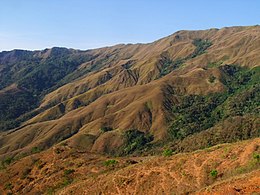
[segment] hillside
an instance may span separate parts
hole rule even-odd
[[[115,157],[103,156],[91,153],[80,153],[66,145],[54,147],[44,152],[32,155],[11,163],[12,164],[5,164],[6,168],[0,171],[0,193],[29,194],[137,194],[200,194],[247,194],[260,193],[259,184],[260,186],[260,162],[259,158],[260,146],[260,138],[250,140],[233,144],[224,144],[190,153],[183,153],[170,156],[157,155],[142,157]]]
[[[156,142],[167,139],[170,133],[175,140],[210,128],[219,122],[231,117],[242,116],[247,118],[251,115],[256,116],[259,110],[259,46],[260,41],[258,25],[253,27],[235,27],[197,31],[179,31],[170,36],[149,44],[121,45],[93,50],[81,51],[63,48],[54,48],[41,51],[20,51],[2,52],[0,56],[1,72],[1,89],[0,93],[2,130],[18,127],[6,133],[2,133],[0,138],[1,142],[0,154],[3,155],[7,152],[17,153],[22,151],[27,152],[33,147],[45,149],[65,139],[70,138],[71,144],[75,147],[101,152],[112,152],[110,148],[118,148],[124,143],[119,141],[126,130],[132,129],[151,134]],[[179,113],[178,104],[185,107],[181,110],[184,114],[188,110],[198,118],[192,118]],[[180,120],[184,120],[185,126],[189,128],[180,133],[176,124]],[[201,108],[204,115],[196,114],[197,104],[206,104]],[[190,97],[195,105],[185,105]],[[238,97],[246,99],[236,106]],[[114,130],[102,133],[101,129],[107,129]],[[252,137],[258,136],[258,133],[250,133]]]
[[[25,193],[46,192],[48,186],[53,190],[65,194],[69,192],[98,190],[91,193],[107,192],[118,190],[122,193],[141,192],[153,186],[149,192],[153,194],[158,188],[151,182],[164,183],[167,179],[181,181],[187,186],[187,192],[201,191],[206,193],[204,187],[211,186],[212,190],[229,192],[229,179],[240,184],[248,178],[252,179],[245,188],[245,192],[251,192],[247,187],[254,190],[255,181],[259,185],[259,172],[255,165],[247,170],[248,174],[228,173],[226,168],[230,166],[234,170],[252,161],[258,161],[251,156],[259,155],[260,117],[260,26],[250,26],[192,31],[179,31],[169,36],[148,44],[124,44],[84,51],[56,47],[39,51],[12,50],[0,53],[0,157],[2,164],[0,189],[4,190],[7,177],[14,182],[21,173],[16,172],[28,168],[26,175],[16,187],[12,181],[12,191]],[[172,170],[171,174],[167,175],[168,163],[175,165],[182,157],[191,164],[195,164],[194,159],[205,162],[212,158],[219,162],[213,165],[208,164],[190,175],[180,176],[178,170]],[[113,172],[116,171],[120,175],[134,174],[140,172],[155,178],[154,182],[146,178],[138,190],[132,188],[138,183],[122,181],[122,185],[130,186],[127,192],[120,191],[128,188],[118,186],[112,187],[112,181],[121,180]],[[68,188],[63,191],[60,187],[50,186],[51,182],[62,176],[61,171],[71,168],[67,163],[62,167],[55,167],[72,159],[85,166],[74,167],[73,178],[83,182],[72,183],[72,178],[66,176]],[[236,160],[218,157],[225,150],[222,144],[239,142],[230,146],[237,156]],[[217,169],[227,177],[208,178],[208,168]],[[111,169],[102,165],[107,158],[115,158],[120,162]],[[168,193],[181,190],[168,183],[160,187]],[[177,155],[167,158],[159,157],[165,149]],[[34,167],[35,163],[41,165],[41,161],[47,169],[43,172]],[[106,188],[98,187],[97,178],[108,186]],[[157,169],[163,170],[164,175],[157,178]],[[127,172],[128,163],[135,163],[139,162]],[[92,179],[82,176],[88,172],[92,173]],[[183,168],[190,172],[188,164],[183,163]],[[45,173],[50,173],[50,178],[44,178]],[[85,190],[82,186],[95,186]],[[240,144],[249,150],[239,149]],[[192,178],[196,178],[197,183],[191,183]],[[61,152],[64,162],[58,158]],[[252,140],[252,144],[241,140]],[[141,182],[136,177],[132,181]],[[86,159],[87,164],[82,163]]]

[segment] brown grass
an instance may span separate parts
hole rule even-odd
[[[10,192],[24,194],[31,194],[48,192],[55,192],[58,194],[97,194],[101,193],[110,194],[180,194],[188,193],[209,194],[237,193],[239,190],[241,194],[255,193],[259,193],[260,175],[259,168],[259,164],[253,156],[260,153],[260,138],[232,144],[225,144],[216,146],[211,148],[190,153],[177,154],[170,157],[157,156],[137,157],[128,157],[114,158],[118,163],[107,167],[104,163],[111,158],[105,156],[88,153],[80,153],[80,151],[76,151],[65,144],[53,148],[43,152],[26,157],[14,162],[5,169],[0,171],[0,192],[5,193]],[[210,170],[217,170],[218,174],[216,178],[210,176]],[[6,189],[11,183],[12,189]],[[64,170],[73,170],[68,173]]]

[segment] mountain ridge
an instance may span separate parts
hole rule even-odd
[[[27,116],[26,120],[21,119],[19,131],[30,132],[46,128],[46,132],[53,132],[57,131],[57,135],[66,132],[62,129],[69,127],[65,137],[87,131],[97,138],[100,134],[100,127],[110,125],[115,130],[136,128],[144,132],[152,132],[157,140],[164,139],[168,133],[168,120],[174,120],[175,115],[171,113],[171,106],[179,101],[178,99],[181,94],[189,95],[193,94],[202,95],[225,92],[226,88],[222,81],[223,71],[218,68],[226,64],[238,63],[251,69],[258,65],[259,60],[256,55],[259,48],[257,46],[260,40],[258,34],[260,30],[259,26],[253,27],[234,27],[196,31],[179,31],[167,37],[148,44],[136,44],[126,45],[120,44],[115,46],[83,51],[56,47],[51,49],[31,53],[18,51],[20,61],[30,53],[29,59],[37,60],[34,64],[40,68],[22,79],[18,82],[17,89],[28,91],[34,96],[39,97],[32,113]],[[126,101],[116,102],[124,97],[128,97]],[[13,64],[15,59],[9,58],[9,63]],[[5,62],[6,58],[1,58],[0,63]],[[39,80],[39,84],[34,84],[35,80]],[[122,123],[113,122],[113,118]],[[72,70],[67,71],[68,64]],[[7,150],[0,149],[2,154]],[[97,111],[96,107],[100,107],[101,111]],[[125,113],[133,113],[128,117]],[[47,78],[51,72],[51,79]],[[100,139],[105,139],[103,134]],[[110,100],[110,96],[116,98]],[[154,104],[157,108],[152,109]],[[60,63],[65,65],[56,65]],[[214,80],[209,82],[210,78]],[[134,94],[132,98],[130,94]],[[140,94],[139,98],[136,94]]]

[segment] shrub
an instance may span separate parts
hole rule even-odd
[[[110,159],[104,162],[105,167],[106,166],[113,166],[117,164],[119,162],[113,159]]]
[[[38,153],[42,150],[41,149],[37,147],[33,147],[31,150],[31,153],[35,154],[33,153]]]
[[[114,129],[108,126],[103,126],[99,129],[103,132],[106,132],[111,131]]]
[[[145,134],[144,132],[139,131],[135,129],[133,129],[125,132],[124,136],[126,140],[126,142],[125,146],[123,150],[123,153],[127,155],[133,153],[135,151],[143,149],[147,144],[153,140],[153,136]]]
[[[211,83],[215,83],[214,82],[216,78],[214,75],[212,75],[210,76],[208,81]]]
[[[64,175],[68,175],[74,173],[76,171],[73,169],[65,169],[64,171]]]
[[[260,163],[260,154],[254,154],[253,157],[257,162],[258,163]]]
[[[218,175],[218,171],[217,170],[213,170],[210,172],[210,176],[213,178],[216,178]]]
[[[2,164],[5,165],[9,165],[13,162],[14,158],[12,157],[8,157],[2,161]]]
[[[73,178],[68,177],[64,177],[62,182],[61,185],[63,187],[64,187],[72,183],[73,182]]]
[[[14,186],[10,183],[6,183],[5,186],[6,191],[7,190],[11,190],[13,187]]]
[[[212,62],[207,65],[207,68],[212,68],[217,67],[223,64],[223,61],[215,61],[217,62]]]
[[[42,163],[42,162],[38,164],[37,163],[37,168],[40,169],[42,169],[46,163],[47,162]]]
[[[54,149],[54,151],[56,154],[60,154],[60,153],[64,152],[64,149],[58,147]]]
[[[163,156],[167,157],[172,155],[173,154],[173,150],[171,149],[165,149],[162,154],[163,154]]]
[[[54,195],[55,189],[53,188],[48,188],[47,190],[47,194],[50,195]]]

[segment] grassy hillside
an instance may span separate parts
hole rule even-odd
[[[1,157],[18,155],[22,153],[29,154],[33,147],[46,149],[62,141],[66,140],[71,147],[86,151],[119,155],[147,154],[160,150],[160,146],[166,143],[176,152],[184,150],[188,151],[213,145],[220,143],[252,138],[259,136],[259,57],[260,29],[258,25],[250,27],[235,27],[197,31],[179,31],[172,35],[149,44],[119,45],[93,50],[81,51],[62,48],[54,48],[41,51],[20,51],[2,52],[0,56],[0,74],[7,76],[1,80],[0,103],[1,112],[0,117],[0,126],[1,130],[11,129],[11,131],[0,134],[0,153]],[[220,131],[224,136],[215,135],[215,129],[229,123],[234,120],[234,130],[224,127],[230,132],[230,136]],[[208,140],[209,144],[203,141],[195,147],[189,143],[192,136],[199,140]],[[134,136],[129,140],[125,134],[131,130],[135,130]],[[246,125],[241,124],[240,120],[245,121]],[[15,101],[12,97],[17,97]]]

